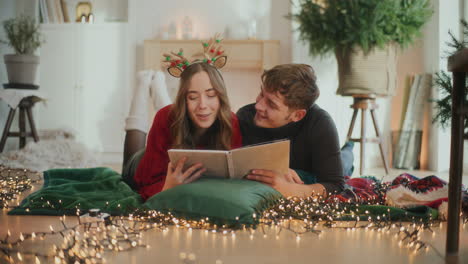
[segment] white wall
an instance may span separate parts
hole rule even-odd
[[[465,20],[468,20],[468,0],[465,0],[464,7],[465,5]]]
[[[34,17],[36,17],[37,12],[38,8],[38,4],[36,3],[39,1],[23,0],[16,0],[16,15],[26,15]]]
[[[293,34],[290,20],[284,18],[291,8],[291,4],[290,1],[273,1],[271,5],[270,25],[271,29],[271,39],[280,40],[280,64],[288,63],[292,63],[292,40]]]
[[[449,50],[447,43],[450,39],[448,32],[449,30],[459,37],[460,6],[461,0],[448,0],[440,1],[432,0],[435,12],[430,22],[426,28],[424,41],[426,44],[424,54],[426,60],[425,65],[426,71],[434,73],[441,70],[447,71],[447,64],[446,51]],[[428,169],[438,171],[448,171],[450,163],[450,127],[444,130],[437,124],[433,124],[431,131],[431,142],[429,153],[430,165]],[[433,89],[432,94],[434,98],[440,98],[439,90]]]
[[[468,0],[465,0],[464,7],[465,5],[465,20],[468,21]]]

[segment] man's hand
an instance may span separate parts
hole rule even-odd
[[[313,195],[321,195],[326,196],[326,192],[324,186],[321,184],[315,184],[305,185],[295,171],[290,169],[287,174],[283,174],[273,171],[269,170],[265,170],[255,169],[246,177],[247,179],[257,181],[268,185],[280,192],[283,196],[288,197],[292,196],[303,197],[307,197]]]
[[[271,170],[267,170],[255,169],[245,178],[256,181],[261,182],[270,186],[280,192],[284,197],[293,196],[303,196],[297,192],[300,192],[298,187],[303,184],[302,180],[299,177],[296,172],[290,169],[287,174],[282,174]]]
[[[188,158],[184,157],[177,162],[175,167],[170,161],[168,167],[167,174],[164,185],[162,190],[166,190],[182,184],[184,184],[192,182],[199,178],[206,170],[201,163],[197,163],[191,166],[184,171],[183,170],[184,165],[187,159]]]
[[[288,174],[285,176],[290,179],[289,180],[290,182],[294,182],[300,184],[304,184],[304,183],[298,175],[295,170],[289,169],[288,170]]]

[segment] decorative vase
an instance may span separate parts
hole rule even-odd
[[[339,88],[338,86],[337,94],[345,96],[360,94],[374,94],[384,96],[393,95],[397,81],[396,75],[397,49],[397,45],[387,45],[385,49],[375,49],[366,55],[360,48],[353,48],[352,50],[336,49],[335,54],[337,60],[338,66]]]
[[[16,55],[9,54],[11,55],[4,55],[4,60],[6,65],[7,71],[8,80],[10,84],[37,84],[37,71],[39,63],[39,57],[34,55]]]

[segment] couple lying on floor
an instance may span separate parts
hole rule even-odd
[[[265,71],[261,77],[262,84],[256,102],[240,108],[237,114],[232,113],[223,78],[215,64],[208,61],[195,63],[185,66],[180,75],[180,83],[176,98],[174,103],[160,109],[156,114],[146,142],[145,126],[137,123],[146,121],[131,112],[138,108],[139,102],[133,101],[130,115],[126,122],[126,136],[125,140],[123,178],[135,188],[144,200],[162,191],[198,180],[204,172],[203,164],[194,164],[188,168],[184,167],[185,158],[174,163],[170,162],[167,151],[172,148],[187,149],[207,149],[228,150],[247,145],[282,139],[290,139],[290,168],[288,173],[284,175],[271,170],[253,169],[246,179],[261,182],[274,188],[286,197],[291,196],[305,197],[313,195],[325,195],[341,191],[344,183],[343,168],[336,126],[329,114],[315,103],[319,95],[315,74],[311,66],[303,64],[284,64]],[[134,93],[145,93],[152,78],[159,78],[159,85],[165,85],[163,72],[144,72]],[[317,183],[308,184],[307,176],[314,177]],[[134,98],[147,99],[143,96],[135,94]],[[302,178],[297,175],[300,171]]]

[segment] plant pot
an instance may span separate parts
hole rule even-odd
[[[39,63],[39,57],[34,55],[13,55],[4,55],[4,60],[6,65],[8,78],[9,83],[14,84],[36,84],[37,71]]]
[[[376,49],[366,55],[360,48],[355,48],[351,50],[335,49],[335,55],[337,60],[338,66],[339,88],[338,86],[337,94],[345,96],[360,94],[373,94],[385,96],[394,94],[397,81],[396,73],[397,53],[397,49],[396,45],[387,45],[386,49]]]

